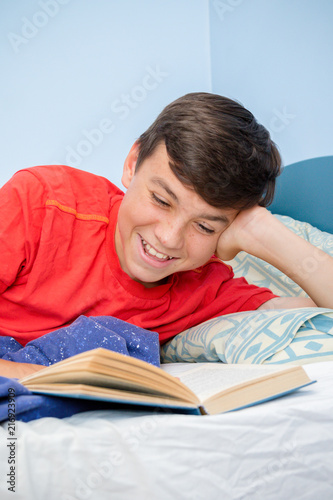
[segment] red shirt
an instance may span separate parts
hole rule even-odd
[[[232,269],[217,259],[213,259],[199,269],[178,273],[171,276],[166,284],[152,288],[146,288],[122,271],[115,249],[114,236],[119,206],[125,194],[105,178],[65,166],[40,166],[18,172],[0,191],[0,335],[11,336],[24,345],[29,341],[72,322],[80,315],[93,316],[110,315],[144,328],[159,332],[162,343],[184,330],[218,315],[255,309],[275,296],[269,290],[250,285],[242,278],[233,278]]]

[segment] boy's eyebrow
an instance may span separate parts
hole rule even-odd
[[[171,190],[166,182],[162,179],[158,177],[151,178],[153,183],[160,186],[161,187],[178,203],[179,202],[178,198],[175,193]],[[224,223],[224,224],[228,225],[230,222],[229,218],[225,215],[215,215],[217,216],[210,214],[201,214],[198,218],[206,219],[211,221],[215,221]]]
[[[178,198],[174,192],[172,191],[164,180],[158,177],[154,177],[153,179],[152,177],[152,182],[157,185],[158,185],[164,189],[176,202],[179,202]]]
[[[202,214],[201,213],[200,218],[207,219],[207,220],[221,222],[227,225],[231,222],[230,221],[228,217],[224,215],[216,216],[209,214]]]

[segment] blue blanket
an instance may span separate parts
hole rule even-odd
[[[62,328],[30,342],[24,347],[10,337],[0,337],[0,358],[17,362],[38,364],[47,366],[77,354],[96,348],[101,347],[148,362],[156,366],[160,366],[159,341],[158,334],[138,327],[113,317],[89,317],[81,316],[69,326]],[[34,419],[49,416],[61,418],[83,411],[106,408],[111,406],[103,402],[37,395],[33,394],[16,380],[0,376],[0,422],[8,419],[9,405],[9,396],[14,394],[15,406],[15,419],[27,422]]]

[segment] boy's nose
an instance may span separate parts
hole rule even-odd
[[[177,250],[181,249],[183,245],[184,235],[185,231],[183,225],[171,222],[165,221],[164,223],[160,223],[155,229],[155,234],[157,238],[161,243],[165,249],[172,249]]]

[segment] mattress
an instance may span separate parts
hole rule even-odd
[[[10,438],[6,422],[1,427],[0,459],[2,475],[0,486],[0,499],[49,500],[98,499],[136,500],[159,499],[215,500],[220,499],[261,499],[280,500],[284,498],[327,500],[333,498],[333,360],[320,363],[309,364],[304,367],[315,383],[285,397],[246,409],[214,416],[177,415],[160,412],[103,410],[78,414],[66,419],[44,418],[27,423],[17,422],[16,461],[15,467],[16,481],[15,495],[9,490],[5,475],[9,472],[8,454]]]

